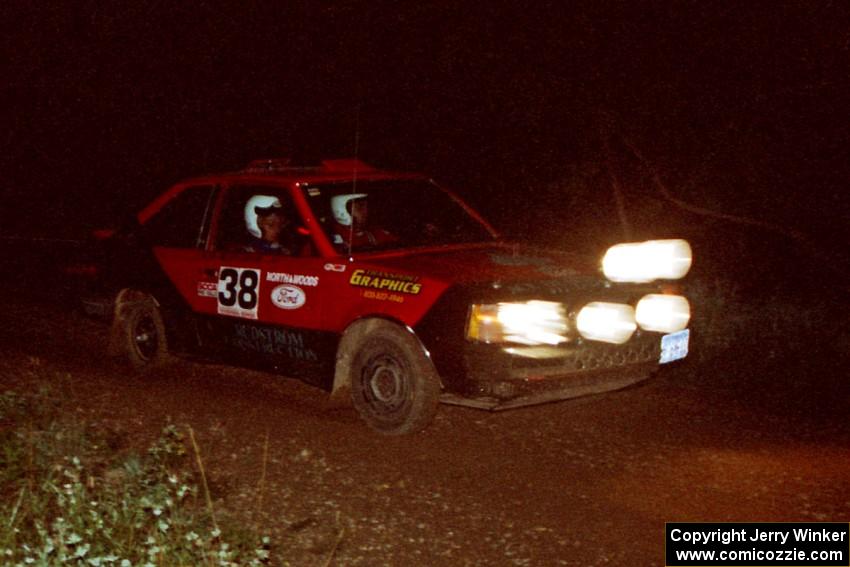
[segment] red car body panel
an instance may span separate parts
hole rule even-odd
[[[324,377],[314,382],[330,389],[337,346],[345,331],[356,321],[377,318],[398,322],[412,332],[441,374],[446,401],[471,400],[480,407],[507,407],[569,397],[565,392],[589,393],[628,385],[657,365],[661,335],[640,332],[625,345],[603,345],[581,340],[574,328],[575,311],[589,301],[618,301],[634,305],[643,294],[664,292],[665,283],[613,285],[600,275],[598,262],[572,253],[526,248],[500,241],[495,230],[455,195],[445,190],[447,208],[456,202],[484,237],[479,241],[443,241],[434,246],[425,241],[397,249],[345,252],[329,233],[329,213],[315,210],[317,199],[329,199],[340,187],[354,193],[365,184],[387,182],[429,183],[422,175],[378,171],[351,160],[337,160],[315,168],[287,168],[263,160],[241,172],[201,177],[177,183],[136,215],[137,225],[111,238],[115,267],[108,278],[112,297],[121,289],[140,289],[160,302],[170,333],[182,337],[171,342],[195,349],[243,348],[242,356],[272,355],[274,367],[284,373],[294,371],[293,363],[316,362]],[[519,301],[538,299],[561,302],[569,311],[571,335],[566,344],[537,350],[471,341],[465,335],[471,304]],[[230,248],[221,243],[235,217],[225,220],[228,196],[245,187],[287,196],[298,218],[290,230],[296,231],[301,243],[292,255],[266,254]],[[196,241],[175,245],[145,234],[184,194],[200,188],[208,195],[204,210],[197,210]],[[279,331],[286,340],[298,342],[298,356],[283,351],[258,353],[264,345],[239,341],[249,328],[259,335]],[[594,377],[603,372],[616,378],[602,381]]]

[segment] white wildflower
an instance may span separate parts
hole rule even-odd
[[[83,558],[88,552],[90,548],[90,545],[86,543],[78,547],[74,555],[75,558]]]

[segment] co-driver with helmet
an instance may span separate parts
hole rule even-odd
[[[399,240],[396,236],[380,227],[369,227],[368,222],[368,195],[363,193],[337,195],[331,198],[331,208],[334,219],[334,225],[333,244],[352,249],[365,247],[378,246]]]

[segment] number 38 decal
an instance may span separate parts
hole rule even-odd
[[[217,285],[218,313],[252,319],[257,319],[258,298],[260,281],[260,274],[259,270],[247,268],[221,267],[219,271],[219,277]]]

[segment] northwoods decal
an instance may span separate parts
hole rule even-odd
[[[310,287],[318,286],[319,282],[319,276],[293,274],[278,272],[267,272],[266,277],[266,281],[287,284]]]

